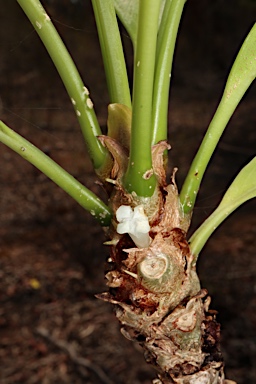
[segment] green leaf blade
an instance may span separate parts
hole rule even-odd
[[[114,0],[114,6],[117,14],[129,35],[132,41],[134,48],[136,44],[136,43],[138,24],[139,4],[139,0]]]
[[[255,78],[256,76],[256,22],[247,36],[239,52],[232,68],[228,79],[226,85],[224,93],[226,97],[226,102],[233,102],[238,103],[241,99]]]
[[[128,33],[132,41],[134,49],[136,46],[137,35],[138,27],[138,20],[140,0],[114,0],[114,5],[117,15]],[[167,0],[161,0],[160,10],[159,15],[159,26],[161,21],[166,1]]]

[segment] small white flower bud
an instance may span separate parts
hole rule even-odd
[[[136,206],[133,211],[131,207],[123,205],[117,209],[116,214],[116,218],[119,223],[117,226],[117,232],[120,234],[128,233],[138,248],[147,248],[150,244],[150,238],[149,233],[150,227],[147,215],[145,215],[143,206],[141,205]]]

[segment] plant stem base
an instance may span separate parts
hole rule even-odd
[[[158,179],[158,190],[157,197],[146,203],[144,209],[147,214],[150,225],[150,245],[146,248],[137,248],[128,234],[119,235],[116,231],[117,223],[115,219],[115,213],[120,205],[136,206],[137,198],[125,192],[120,182],[121,178],[117,175],[115,187],[111,199],[113,215],[114,219],[110,231],[110,238],[111,250],[108,269],[106,275],[109,292],[96,296],[116,305],[116,315],[122,325],[121,331],[129,340],[136,341],[142,346],[146,360],[157,370],[158,377],[153,384],[228,384],[224,377],[224,365],[219,343],[220,335],[220,326],[216,320],[216,311],[209,310],[210,298],[206,290],[201,288],[195,267],[194,259],[185,236],[190,224],[190,216],[185,216],[181,210],[178,193],[173,174],[171,182],[167,187],[165,183],[165,174],[163,160],[163,153],[167,146],[162,142],[153,148],[154,171]]]

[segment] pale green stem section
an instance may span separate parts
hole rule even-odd
[[[121,39],[116,17],[116,15],[113,0],[92,0],[92,2],[101,48],[105,71],[110,98],[111,103],[116,103],[123,104],[131,108],[131,99],[126,67]]]
[[[78,181],[55,162],[32,144],[8,127],[0,120],[0,141],[6,145],[32,164],[36,167],[66,192],[85,209],[91,213],[98,221],[103,226],[109,226],[111,219],[111,213],[108,207],[93,193]]]
[[[140,0],[137,40],[134,65],[133,103],[132,114],[132,124],[131,139],[130,156],[128,168],[124,181],[125,188],[130,192],[135,192],[138,196],[149,197],[153,195],[156,184],[156,180],[152,168],[151,144],[152,138],[152,104],[156,46],[158,27],[158,20],[161,0]]]
[[[199,254],[206,242],[219,225],[236,209],[245,202],[255,197],[256,195],[256,157],[248,163],[240,172],[235,179],[226,192],[218,207],[216,209],[193,234],[189,241],[190,245],[190,250],[194,257],[194,263],[196,263]]]
[[[226,98],[226,95],[224,95],[206,133],[198,151],[191,165],[180,193],[180,200],[184,213],[188,213],[192,211],[194,206],[195,202],[203,176],[212,155],[217,145],[224,130],[234,111],[237,106],[232,103],[230,104]]]
[[[200,185],[202,179],[207,166],[213,153],[224,130],[236,108],[239,103],[256,76],[256,55],[255,51],[256,41],[256,24],[254,24],[243,44],[234,63],[228,78],[224,93],[216,112],[210,124],[198,151],[193,161],[180,193],[180,200],[184,213],[190,213],[193,209]]]
[[[89,154],[93,162],[94,167],[97,169],[103,166],[107,155],[107,151],[102,145],[97,138],[97,136],[102,134],[93,108],[93,105],[76,67],[70,55],[46,12],[39,0],[17,0],[31,22],[46,48],[51,58],[57,69],[71,99],[73,105],[85,139]]]
[[[171,71],[175,46],[178,30],[184,6],[186,0],[173,0],[171,1],[166,1],[159,30],[157,44],[157,54],[156,52],[157,59],[154,83],[152,123],[153,128],[152,141],[153,145],[162,140],[167,140],[167,130],[168,124],[167,120],[168,116],[168,111],[169,91],[171,76]]]
[[[227,208],[229,209],[216,209],[203,223],[193,234],[189,241],[191,254],[193,254],[194,258],[194,265],[198,258],[198,256],[205,244],[212,234],[223,221],[241,204],[234,203]]]

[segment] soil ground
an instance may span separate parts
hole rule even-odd
[[[106,290],[104,278],[104,266],[109,250],[102,245],[105,238],[99,225],[69,197],[38,171],[1,144],[0,165],[0,376],[0,384],[36,383],[49,384],[57,383],[90,384],[149,384],[155,373],[146,364],[138,347],[125,339],[121,334],[111,306],[96,299],[95,294]],[[44,151],[78,179],[101,196],[105,196],[96,181],[71,104],[55,70],[37,36],[15,2],[0,0],[1,98],[1,119]],[[235,1],[231,10],[221,0],[188,2],[176,51],[170,110],[170,168],[178,166],[178,184],[180,185],[217,104],[233,57],[252,23],[256,10],[254,1]],[[242,207],[219,228],[206,246],[199,261],[199,272],[203,287],[207,288],[213,298],[212,307],[220,312],[218,318],[222,325],[222,348],[226,363],[227,376],[241,384],[254,384],[256,380],[256,202],[252,201]],[[226,188],[239,169],[255,155],[255,93],[255,84],[236,112],[206,174],[195,211],[192,230],[198,226],[216,206]],[[70,50],[91,93],[101,125],[106,126],[106,108],[108,101],[96,33],[89,2],[49,1],[43,2]],[[129,40],[125,32],[123,38],[129,49]]]

